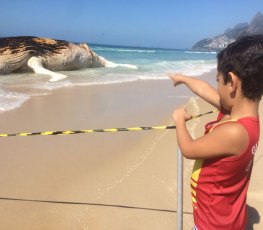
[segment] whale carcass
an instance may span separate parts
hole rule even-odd
[[[92,51],[88,45],[84,43],[78,45],[67,41],[29,36],[21,36],[17,37],[8,37],[0,38],[0,74],[7,74],[17,72],[30,72],[34,71],[35,73],[51,75],[50,81],[55,81],[68,77],[65,75],[53,71],[62,71],[75,70],[84,68],[105,67],[125,66],[131,68],[136,68],[136,66],[125,64],[116,64],[105,59]]]

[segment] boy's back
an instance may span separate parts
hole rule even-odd
[[[179,108],[174,112],[173,117],[177,127],[176,132],[179,146],[184,156],[188,158],[197,160],[193,172],[191,183],[193,200],[195,224],[199,230],[208,229],[222,229],[226,230],[241,229],[245,229],[246,219],[246,196],[253,163],[253,158],[258,144],[259,134],[259,116],[258,112],[259,104],[263,91],[263,35],[257,35],[243,38],[233,43],[223,50],[218,55],[218,71],[217,78],[218,86],[216,91],[209,85],[197,79],[187,77],[180,75],[169,75],[173,81],[175,86],[182,83],[187,85],[192,91],[213,105],[220,109],[218,120],[207,125],[205,135],[195,140],[190,135],[186,128],[185,121],[191,117],[186,112],[184,108]]]

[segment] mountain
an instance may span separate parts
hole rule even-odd
[[[216,36],[212,38],[207,38],[200,41],[195,44],[192,48],[193,50],[206,51],[216,51],[220,50],[224,48],[229,44],[235,41],[238,37],[253,34],[263,34],[263,16],[261,12],[258,12],[249,24],[247,23],[241,23],[237,25],[232,29],[226,29],[224,33]]]

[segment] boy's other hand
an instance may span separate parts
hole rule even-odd
[[[176,124],[181,121],[187,121],[191,119],[192,119],[192,115],[188,114],[185,108],[184,107],[180,107],[176,109],[173,114],[173,119],[175,123]]]

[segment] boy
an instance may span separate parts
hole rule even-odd
[[[173,114],[173,118],[176,125],[176,131],[178,143],[182,153],[186,158],[196,159],[191,179],[191,183],[195,229],[202,230],[241,230],[245,228],[247,218],[246,203],[246,198],[253,162],[253,158],[258,145],[259,135],[259,117],[258,110],[263,91],[263,35],[255,35],[241,38],[224,49],[217,55],[218,63],[217,69],[218,73],[216,78],[218,83],[217,91],[207,83],[203,81],[177,74],[169,74],[175,85],[184,84],[192,91],[220,110],[217,120],[207,124],[205,128],[205,135],[197,139],[193,140],[186,128],[186,121],[192,117],[186,113],[185,108],[178,108]]]

